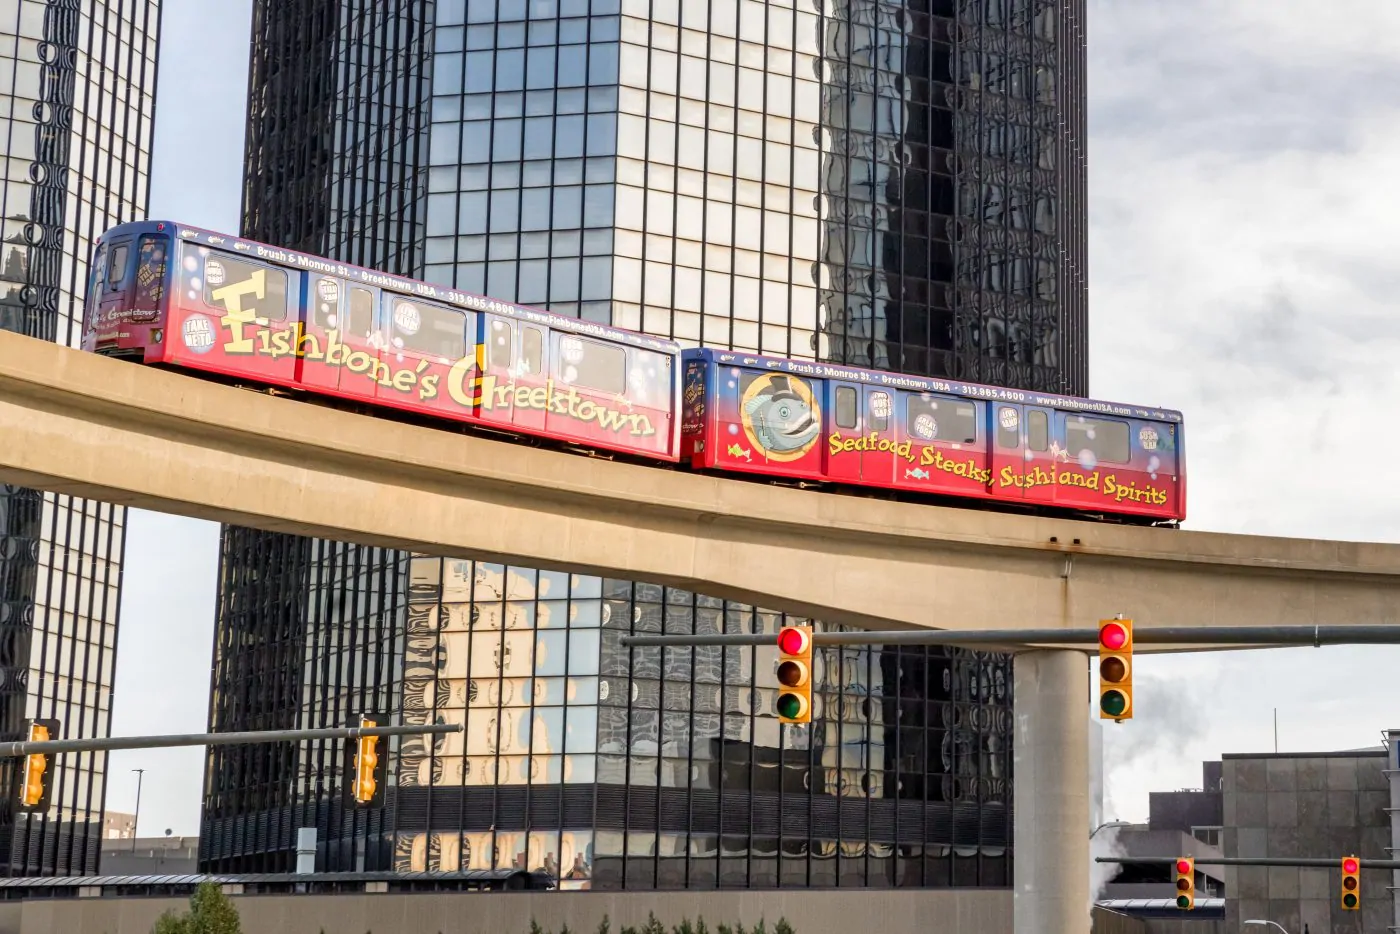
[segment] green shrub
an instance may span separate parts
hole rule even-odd
[[[152,934],[242,934],[239,916],[231,901],[217,884],[210,882],[200,883],[190,900],[190,910],[181,916],[168,911],[159,918],[152,930]]]

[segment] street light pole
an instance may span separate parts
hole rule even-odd
[[[131,847],[133,854],[136,850],[137,829],[139,824],[139,814],[142,783],[144,773],[144,769],[139,768],[131,770],[138,774],[138,784],[136,800],[135,814],[133,819],[132,836],[132,845]]]
[[[1286,934],[1288,934],[1288,931],[1276,922],[1269,920],[1261,920],[1255,919],[1243,921],[1244,925],[1251,925],[1262,926],[1271,925]]]

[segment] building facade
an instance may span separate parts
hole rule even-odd
[[[1393,808],[1400,807],[1400,773],[1397,769],[1397,747],[1400,731],[1389,731],[1382,747],[1325,753],[1228,754],[1223,757],[1223,850],[1226,857],[1289,857],[1337,859],[1337,866],[1326,868],[1226,866],[1227,928],[1236,931],[1245,919],[1271,919],[1293,931],[1334,932],[1383,932],[1400,925],[1400,894],[1390,870],[1362,869],[1360,911],[1344,911],[1341,907],[1340,857],[1352,855],[1365,859],[1393,859],[1400,848]]]
[[[160,9],[159,0],[4,0],[0,12],[0,328],[70,345],[79,343],[84,298],[95,286],[87,266],[93,240],[110,226],[144,216],[147,207]],[[20,738],[27,718],[58,718],[65,738],[108,734],[126,512],[112,505],[0,485],[0,739]],[[72,874],[96,872],[102,835],[105,753],[76,753],[57,756],[50,809],[43,815],[14,813],[12,759],[0,771],[0,874]],[[131,271],[114,267],[102,273],[116,282]]]
[[[1087,392],[1083,226],[1083,0],[936,0],[932,3],[579,0],[255,2],[244,235],[695,344],[1059,391]],[[565,888],[1010,885],[1010,678],[1007,658],[948,649],[826,652],[819,665],[817,721],[809,729],[781,728],[771,713],[772,663],[764,649],[622,651],[615,639],[624,632],[776,632],[781,613],[647,584],[389,553],[230,528],[224,531],[212,728],[337,725],[371,708],[410,721],[467,723],[462,735],[397,743],[391,794],[384,810],[358,813],[342,806],[343,756],[329,744],[210,754],[201,863],[211,871],[290,868],[297,826],[318,826],[321,869],[516,867],[553,871]]]

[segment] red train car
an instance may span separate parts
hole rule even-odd
[[[150,221],[122,225],[105,233],[94,250],[83,349],[131,358],[146,363],[200,371],[230,379],[297,390],[673,463],[679,458],[679,346],[671,341],[599,325],[170,222]]]
[[[808,482],[877,487],[917,494],[956,497],[1150,523],[1175,523],[1185,518],[1185,478],[1181,413],[1174,411],[709,349],[685,350],[681,455],[694,468],[758,474]]]

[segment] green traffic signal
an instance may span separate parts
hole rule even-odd
[[[1351,909],[1356,907],[1357,903],[1357,898],[1355,894],[1348,893],[1343,896],[1343,905],[1347,908]]]
[[[1116,717],[1124,713],[1127,707],[1126,696],[1119,690],[1109,690],[1102,694],[1100,704],[1102,712],[1112,717]]]
[[[789,719],[796,719],[802,715],[805,706],[801,697],[795,694],[784,692],[779,695],[775,704],[776,712],[782,717]]]
[[[1179,895],[1176,900],[1176,904],[1178,908],[1182,909],[1191,908],[1191,900],[1189,896],[1185,895]]]

